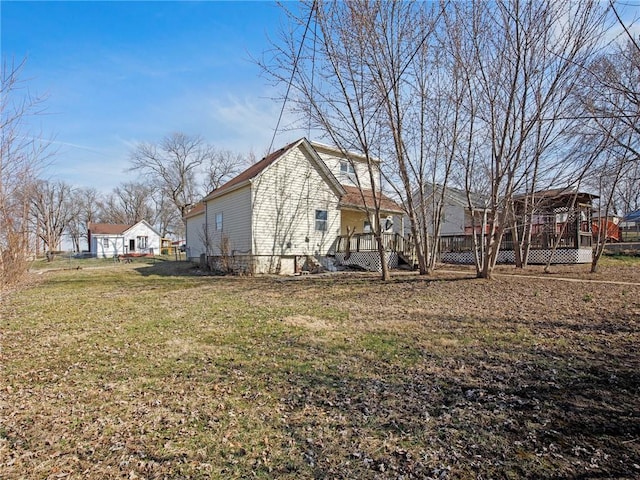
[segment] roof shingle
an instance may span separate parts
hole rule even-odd
[[[89,223],[88,228],[91,234],[106,235],[116,235],[123,234],[127,230],[132,227],[132,225],[120,224],[98,223]]]
[[[227,191],[231,190],[234,186],[239,185],[255,177],[284,154],[301,140],[291,143],[280,149],[273,152],[245,170],[238,175],[210,193],[205,197],[205,201],[218,196]]]
[[[340,207],[355,207],[361,209],[366,207],[370,209],[374,209],[374,200],[373,191],[369,189],[363,190],[362,193],[358,187],[342,185],[346,192],[340,200]],[[403,208],[394,201],[380,192],[377,192],[376,196],[379,201],[380,207],[381,210],[395,213],[403,213]]]

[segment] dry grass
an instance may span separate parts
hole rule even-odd
[[[432,279],[403,274],[384,284],[371,275],[312,276],[295,280],[276,278],[230,278],[199,276],[182,266],[163,262],[45,273],[40,281],[4,299],[0,309],[0,478],[605,478],[638,478],[640,474],[640,353],[640,285],[578,284],[547,278],[500,277],[488,283],[465,274],[437,274]],[[606,261],[596,278],[638,281],[640,264]],[[582,267],[558,267],[563,276],[585,277]]]

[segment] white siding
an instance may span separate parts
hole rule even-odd
[[[314,162],[303,149],[295,148],[271,165],[254,180],[252,188],[253,214],[253,253],[260,256],[325,255],[340,232],[340,213],[337,208],[338,198],[321,175]],[[326,231],[316,231],[316,210],[323,210],[327,212]]]
[[[202,253],[206,253],[205,242],[205,232],[204,228],[205,224],[205,212],[203,211],[196,215],[186,218],[186,225],[185,229],[186,239],[186,251],[188,259],[198,259]]]
[[[109,258],[124,254],[125,252],[123,235],[91,235],[91,253],[98,258]],[[105,246],[104,238],[108,239],[108,246]]]
[[[316,150],[329,169],[340,183],[344,185],[354,186],[358,187],[358,180],[362,188],[367,189],[371,189],[371,184],[368,166],[365,160],[358,157],[352,158],[355,175],[346,175],[342,173],[340,165],[342,161],[348,161],[345,157],[336,152],[325,150],[318,146]],[[377,164],[373,164],[375,170],[374,177],[379,189],[380,181],[380,176]],[[357,176],[357,181],[355,177]]]
[[[125,246],[129,253],[156,254],[160,254],[160,235],[143,222],[140,222],[135,225],[125,232]],[[139,244],[139,237],[147,237],[146,243],[147,241],[146,247],[141,247]],[[135,245],[135,250],[133,251],[129,250],[130,240],[133,240]]]
[[[232,254],[245,254],[250,253],[251,245],[251,190],[249,185],[243,187],[206,202],[206,222],[211,244],[209,250],[211,255]],[[216,231],[216,214],[222,214],[222,231]],[[228,239],[228,251],[224,252],[221,250],[223,237]]]

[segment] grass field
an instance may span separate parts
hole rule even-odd
[[[431,279],[405,273],[384,284],[369,274],[283,278],[212,277],[199,274],[182,262],[145,261],[129,264],[79,264],[72,269],[39,273],[28,286],[3,297],[0,307],[0,478],[56,479],[160,478],[391,478],[640,478],[640,259],[606,258],[597,277],[585,275],[583,267],[562,267],[546,279],[503,276],[487,283],[463,273],[438,273]],[[565,282],[559,276],[629,282],[616,284]]]

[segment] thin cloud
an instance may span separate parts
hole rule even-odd
[[[242,141],[244,145],[248,143],[261,149],[267,149],[271,142],[279,113],[281,107],[276,102],[262,98],[257,100],[252,97],[240,97],[229,95],[224,102],[217,100],[211,100],[211,115],[221,124],[225,126],[225,131],[233,136],[235,141]],[[276,134],[276,143],[274,147],[279,143],[290,141],[303,135],[299,129],[281,128]],[[281,125],[295,125],[295,120],[286,115]]]

